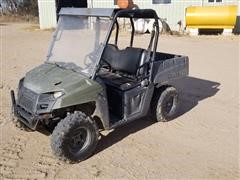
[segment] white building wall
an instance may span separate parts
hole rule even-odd
[[[240,1],[240,0],[221,0],[224,2],[220,3],[208,3],[208,0],[171,0],[171,4],[152,4],[152,0],[133,0],[135,4],[137,4],[139,8],[151,8],[156,10],[159,16],[160,17],[166,20],[172,30],[178,30],[179,27],[177,23],[182,20],[183,26],[185,26],[185,9],[190,6],[196,6],[223,5],[238,5]],[[56,7],[55,0],[38,0],[39,10],[39,14],[40,28],[43,29],[55,28],[56,26]],[[111,8],[116,7],[118,6],[114,6],[114,0],[88,0],[88,7],[91,8]]]
[[[172,30],[178,30],[179,27],[177,23],[181,20],[184,26],[185,26],[185,9],[190,6],[196,6],[223,5],[238,5],[238,4],[240,0],[225,0],[221,3],[208,3],[208,0],[171,0],[171,4],[152,4],[152,0],[133,0],[135,4],[137,4],[139,8],[151,8],[156,10],[160,18],[166,19],[166,20]],[[115,6],[114,5],[114,0],[91,0],[93,8],[94,7],[117,7]]]
[[[55,28],[57,23],[56,11],[56,7],[55,0],[38,0],[39,14],[39,19],[40,29],[48,29]]]

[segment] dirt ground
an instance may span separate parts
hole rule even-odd
[[[55,159],[51,152],[50,145],[50,137],[36,132],[24,132],[19,130],[11,124],[10,111],[10,98],[9,93],[10,89],[16,89],[18,81],[27,71],[42,63],[46,55],[51,35],[51,31],[40,31],[27,24],[0,24],[1,51],[0,68],[0,93],[1,97],[0,102],[0,179],[119,179],[239,179],[239,79],[239,53],[240,49],[238,37],[207,36],[191,37],[162,36],[159,41],[159,50],[172,53],[188,55],[190,59],[190,77],[175,82],[181,93],[181,106],[179,117],[168,123],[153,123],[149,118],[145,118],[111,132],[100,140],[95,155],[82,163],[69,165]]]

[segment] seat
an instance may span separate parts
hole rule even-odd
[[[110,72],[105,69],[101,69],[98,74],[99,77],[108,85],[116,88],[122,91],[125,91],[133,88],[141,84],[141,82],[137,77],[138,75],[142,75],[145,71],[146,68],[142,66],[146,63],[147,51],[140,48],[127,47],[127,48],[123,50],[119,50],[115,45],[110,44],[105,47],[104,53],[103,51],[102,61],[111,66],[112,70],[112,72]]]
[[[133,88],[139,85],[140,83],[136,80],[126,77],[122,76],[118,74],[109,72],[102,70],[99,73],[99,77],[103,80],[105,84],[113,87],[118,89],[122,91],[125,91]]]

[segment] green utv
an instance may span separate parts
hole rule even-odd
[[[15,122],[32,130],[36,130],[43,127],[51,133],[51,147],[55,155],[60,159],[75,162],[79,162],[91,156],[95,149],[99,138],[99,131],[113,129],[150,114],[158,121],[167,121],[173,118],[176,114],[178,103],[178,96],[177,91],[171,84],[174,79],[183,77],[188,75],[189,67],[188,57],[171,54],[156,52],[159,35],[159,18],[155,11],[150,9],[123,10],[118,9],[63,8],[59,14],[59,21],[50,46],[46,62],[27,73],[20,81],[16,98],[13,90],[11,94]],[[152,31],[148,33],[149,39],[142,42],[147,48],[134,47],[134,41],[138,36],[135,31],[135,22],[139,19],[154,20]],[[128,25],[131,29],[130,37],[125,48],[121,49],[119,43],[119,35],[122,29],[122,21],[129,21]]]

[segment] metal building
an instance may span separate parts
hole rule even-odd
[[[180,29],[178,23],[181,21],[184,27],[185,25],[185,9],[190,6],[209,6],[230,5],[238,5],[240,1],[240,0],[133,0],[136,5],[140,8],[151,8],[156,10],[159,16],[160,17],[166,20],[172,30],[176,30]],[[92,7],[115,7],[114,3],[115,4],[116,4],[114,0],[93,0],[92,3]]]
[[[185,9],[190,6],[207,6],[230,5],[239,5],[240,0],[133,0],[136,5],[140,8],[150,8],[155,9],[160,17],[166,20],[172,30],[179,30],[179,23],[180,21],[185,28]],[[39,11],[40,27],[43,29],[48,28],[52,28],[56,26],[56,7],[60,8],[57,4],[59,0],[38,0],[39,6]],[[116,7],[116,0],[72,0],[76,3],[78,1],[85,4],[90,8],[107,8],[107,7],[111,8]]]
[[[39,15],[39,19],[40,29],[48,29],[55,28],[56,26],[57,21],[56,10],[56,4],[55,0],[38,0]]]
[[[57,13],[60,11],[61,7],[87,7],[88,1],[89,0],[38,0],[39,14],[39,18],[40,28],[43,29],[47,29],[54,28],[56,27],[57,19]]]

